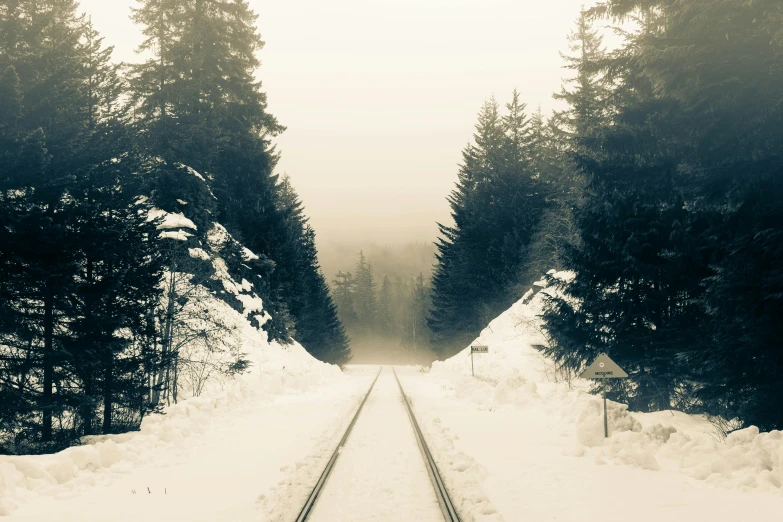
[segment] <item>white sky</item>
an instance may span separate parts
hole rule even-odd
[[[437,230],[434,222],[448,220],[446,197],[455,182],[462,149],[471,138],[477,113],[484,100],[493,94],[504,104],[516,87],[532,112],[539,103],[547,113],[557,104],[551,99],[565,73],[559,51],[567,51],[567,40],[584,0],[251,0],[266,47],[261,54],[262,67],[259,74],[269,98],[269,109],[288,129],[277,141],[283,157],[278,172],[288,172],[303,200],[322,246],[332,242],[375,240],[382,243],[435,239]],[[140,30],[128,18],[135,0],[81,0],[81,9],[89,14],[108,44],[116,46],[116,60],[137,61],[134,49],[141,39]]]

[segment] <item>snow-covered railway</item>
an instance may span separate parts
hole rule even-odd
[[[416,520],[420,522],[459,522],[459,518],[400,382],[392,368],[382,368],[368,390],[297,518],[297,522],[318,522],[376,520]],[[338,457],[342,464],[337,466]]]

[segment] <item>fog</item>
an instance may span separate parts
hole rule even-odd
[[[555,2],[515,0],[251,0],[266,47],[261,53],[262,67],[258,74],[268,95],[270,110],[288,129],[276,142],[282,157],[278,170],[289,174],[305,204],[322,251],[333,250],[335,245],[368,243],[389,244],[434,240],[437,234],[436,221],[449,220],[445,197],[454,184],[463,146],[471,139],[475,117],[482,102],[493,93],[504,103],[516,87],[532,109],[540,104],[546,113],[556,106],[550,94],[559,88],[563,72],[559,51],[567,51],[567,36],[584,0],[559,0]],[[135,0],[82,0],[81,5],[110,45],[114,45],[117,61],[137,61],[134,49],[141,40],[140,30],[128,18]]]

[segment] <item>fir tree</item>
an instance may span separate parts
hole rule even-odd
[[[353,297],[354,309],[357,315],[358,335],[364,337],[369,337],[375,329],[377,318],[377,288],[374,271],[372,265],[367,260],[363,252],[361,250],[354,271],[354,292]]]
[[[601,62],[600,73],[617,83],[609,119],[578,152],[577,159],[588,178],[591,197],[577,215],[582,243],[569,256],[575,279],[558,284],[570,298],[553,300],[547,319],[559,346],[551,351],[559,360],[576,368],[593,357],[598,350],[610,350],[631,375],[631,385],[617,393],[637,408],[697,407],[767,427],[779,424],[779,390],[772,375],[779,364],[777,344],[746,334],[760,331],[765,340],[775,328],[770,314],[776,313],[778,279],[772,267],[780,252],[778,185],[779,113],[775,111],[781,80],[768,72],[780,52],[753,20],[775,20],[779,13],[769,3],[747,4],[727,14],[710,2],[608,2],[591,11],[593,16],[638,17],[641,29],[630,35],[625,48]],[[753,309],[749,302],[765,304]]]
[[[274,170],[279,158],[269,140],[284,129],[267,111],[266,97],[254,75],[259,64],[256,54],[264,45],[255,27],[256,17],[245,0],[227,2],[214,0],[144,0],[134,14],[136,22],[142,24],[147,38],[140,50],[157,50],[157,56],[136,67],[132,84],[143,131],[152,150],[172,162],[184,163],[205,174],[218,200],[219,220],[251,250],[275,263],[269,286],[263,297],[273,320],[264,325],[272,338],[284,341],[290,340],[283,315],[291,314],[301,335],[311,340],[304,346],[316,353],[317,332],[308,330],[307,324],[317,324],[304,315],[312,313],[326,318],[332,314],[329,304],[319,297],[322,309],[314,311],[313,296],[322,296],[326,288],[318,288],[317,264],[310,264],[303,209],[288,180],[279,181]]]
[[[349,357],[348,340],[344,329],[337,316],[337,308],[329,294],[328,286],[319,266],[315,241],[315,232],[308,222],[301,202],[287,175],[279,185],[279,210],[282,214],[285,235],[279,238],[279,243],[275,249],[277,268],[272,275],[272,282],[282,293],[296,324],[297,339],[308,351],[319,359],[338,364],[345,364]]]
[[[377,305],[377,328],[381,335],[385,337],[392,336],[394,329],[394,320],[393,301],[391,281],[387,275],[384,275],[381,286],[378,292]]]
[[[142,296],[155,297],[158,280],[150,243],[148,226],[128,199],[134,192],[127,164],[118,159],[130,149],[121,102],[121,81],[110,61],[110,54],[88,22],[76,15],[76,2],[60,0],[43,4],[22,0],[0,15],[0,25],[13,31],[19,41],[0,39],[0,60],[4,65],[4,96],[12,102],[0,125],[2,138],[10,144],[2,159],[5,166],[0,195],[3,202],[4,234],[0,266],[3,282],[2,344],[9,360],[0,389],[15,387],[7,434],[36,433],[28,439],[28,451],[40,451],[67,444],[77,431],[70,424],[75,417],[73,409],[100,396],[104,403],[104,430],[112,431],[111,406],[134,394],[122,386],[125,373],[113,362],[129,360],[135,334],[142,334],[136,303],[144,303]],[[108,264],[133,279],[122,285],[84,285],[85,273],[98,274]],[[109,346],[96,340],[94,327],[103,322],[113,338],[110,358],[95,346]],[[104,354],[100,364],[103,378],[85,370],[98,351]],[[109,194],[126,193],[124,206]],[[142,411],[137,403],[131,405],[139,419]],[[85,344],[77,343],[78,338],[93,339]]]
[[[561,54],[562,59],[566,62],[564,68],[574,71],[575,75],[565,81],[559,93],[554,94],[555,99],[565,101],[569,106],[564,110],[555,112],[555,121],[559,129],[565,133],[565,138],[574,147],[590,138],[592,130],[602,125],[607,117],[609,90],[605,84],[605,79],[601,72],[601,65],[605,58],[601,37],[596,30],[592,28],[588,12],[582,11],[577,21],[577,27],[569,36],[569,46],[574,55]]]
[[[544,196],[532,157],[533,147],[528,119],[516,91],[507,107],[507,116],[501,116],[497,102],[489,99],[480,112],[473,143],[464,150],[457,186],[448,199],[452,210],[453,226],[439,225],[441,236],[438,242],[437,264],[433,278],[433,308],[428,321],[441,355],[449,355],[474,338],[487,322],[518,297],[516,286],[525,256],[525,250],[529,244],[544,205]]]

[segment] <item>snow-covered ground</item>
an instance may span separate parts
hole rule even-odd
[[[463,520],[491,521],[544,520],[602,521],[783,520],[783,432],[760,433],[753,427],[736,432],[723,441],[704,418],[671,411],[643,414],[628,412],[626,406],[609,401],[610,439],[603,438],[602,400],[584,392],[588,384],[575,378],[570,385],[555,376],[552,364],[530,345],[542,342],[539,321],[543,295],[530,293],[485,328],[477,342],[490,346],[488,354],[474,355],[475,377],[471,377],[469,348],[445,362],[434,363],[429,373],[398,371]]]
[[[360,415],[340,455],[336,466],[316,504],[310,520],[314,522],[362,522],[370,520],[431,522],[442,522],[443,518],[394,376],[388,366],[382,372]]]
[[[13,521],[162,521],[271,520],[282,503],[267,511],[268,518],[261,518],[264,492],[287,483],[297,469],[318,469],[323,448],[334,446],[344,427],[344,420],[357,405],[370,382],[370,374],[349,378],[339,374],[312,384],[313,372],[297,372],[296,367],[320,365],[304,353],[285,356],[286,368],[267,387],[259,371],[245,376],[218,397],[190,399],[168,409],[166,416],[152,416],[145,420],[141,432],[103,438],[103,442],[70,449],[52,456],[3,457],[0,463],[5,508],[18,507],[6,520]],[[304,489],[312,486],[306,475]]]
[[[188,236],[172,238],[193,243],[187,251],[192,258],[212,268],[211,287],[194,281],[188,270],[166,275],[164,282],[176,285],[177,295],[189,297],[175,326],[185,331],[175,339],[188,338],[186,330],[219,331],[219,335],[197,336],[194,341],[176,345],[182,359],[179,402],[164,409],[164,415],[147,415],[138,432],[86,438],[84,444],[49,456],[0,456],[0,517],[7,515],[9,520],[41,521],[178,520],[198,521],[274,519],[287,511],[287,501],[299,503],[297,495],[312,488],[311,477],[321,466],[320,458],[342,433],[344,422],[374,375],[357,368],[349,378],[338,367],[317,361],[297,343],[286,346],[268,340],[267,333],[260,328],[269,318],[252,283],[233,279],[220,252],[230,235],[219,223],[213,223],[204,242]],[[195,224],[181,214],[152,209],[151,218],[160,218],[161,234],[196,230]],[[247,371],[239,376],[221,370],[238,357],[250,363]],[[272,502],[265,501],[264,492],[288,490],[288,498]],[[258,256],[244,248],[245,260]]]
[[[489,353],[475,356],[475,378],[472,374],[468,350],[427,370],[411,367],[396,368],[463,521],[693,521],[783,520],[783,432],[758,433],[752,426],[722,439],[704,418],[671,411],[644,414],[629,412],[624,405],[609,402],[611,438],[603,439],[602,400],[585,392],[588,383],[575,379],[566,383],[532,345],[540,342],[541,293],[531,293],[490,324],[477,341],[489,346]],[[249,313],[262,313],[261,304],[249,299],[243,314],[212,302],[214,309],[238,321],[237,338],[252,364],[248,373],[206,388],[203,394],[167,408],[166,414],[146,417],[140,432],[89,439],[88,444],[48,456],[0,457],[0,511],[10,521],[188,521],[287,522],[295,518],[378,370],[375,366],[352,366],[343,371],[316,361],[298,345],[283,347],[266,341],[266,335],[246,321]],[[385,369],[368,401],[312,514],[318,522],[357,520],[414,521],[440,520],[438,507],[391,372]],[[231,294],[244,295],[246,285],[225,279]]]

